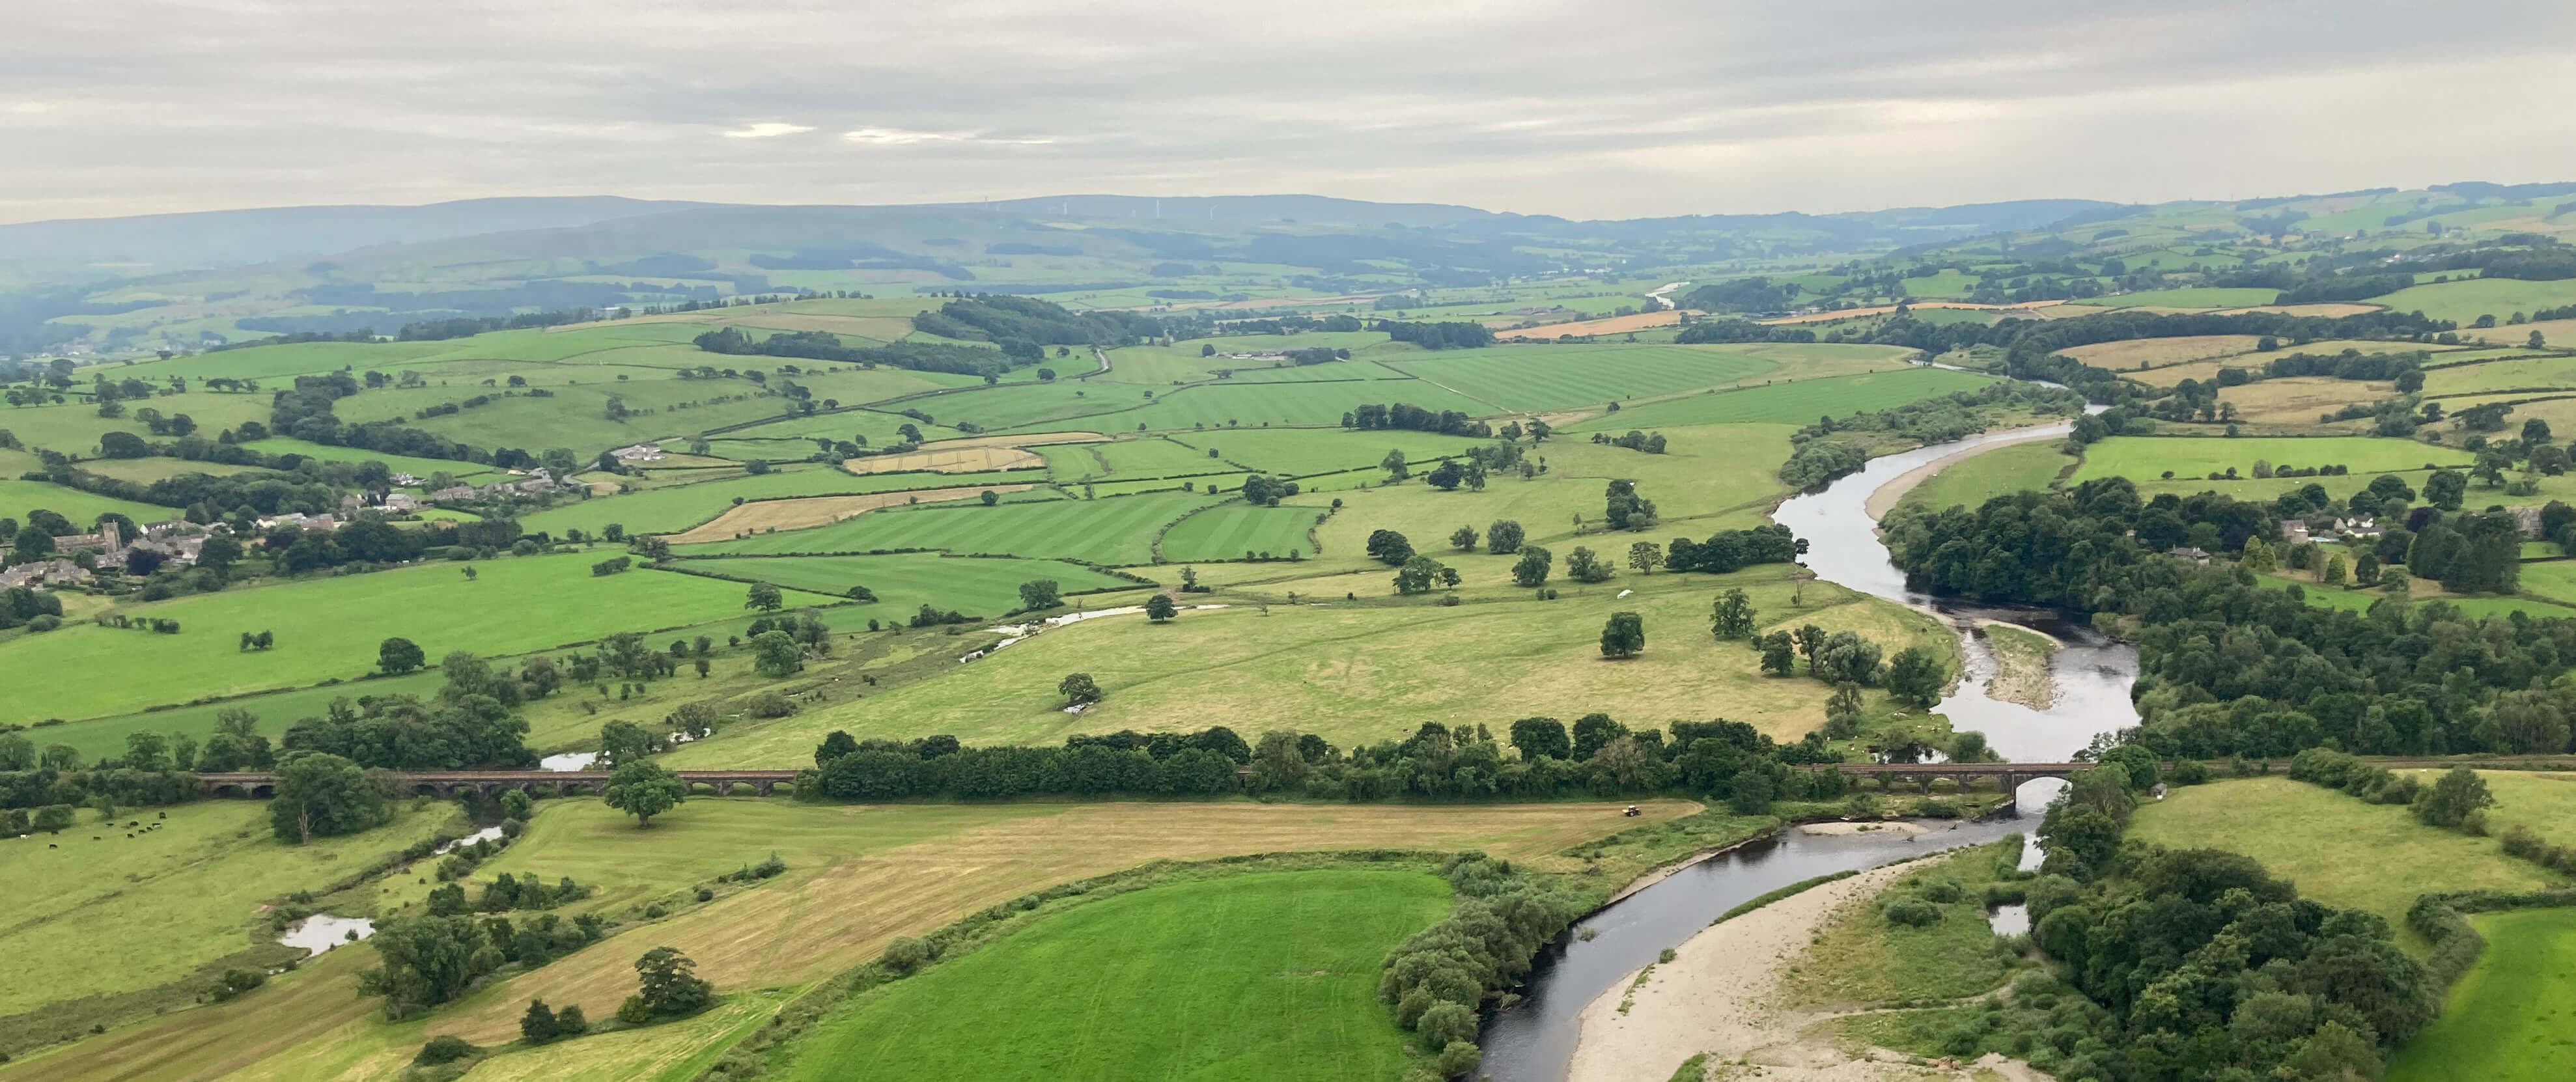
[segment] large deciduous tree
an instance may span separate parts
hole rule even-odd
[[[603,802],[609,807],[636,816],[639,821],[639,828],[648,827],[652,817],[668,811],[686,799],[688,787],[675,773],[648,759],[636,759],[618,765],[602,790]]]

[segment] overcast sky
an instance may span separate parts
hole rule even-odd
[[[1442,0],[1182,4],[1125,0],[991,0],[717,3],[658,0],[129,0],[15,5],[0,41],[0,221],[316,203],[417,203],[484,196],[598,194],[770,203],[928,202],[1070,193],[1169,195],[1303,193],[1586,217],[1881,208],[2046,197],[2147,201],[2239,197],[2476,179],[2514,182],[2576,179],[2576,5],[2566,1],[2041,3]]]

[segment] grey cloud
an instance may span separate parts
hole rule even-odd
[[[773,202],[933,201],[1085,190],[1167,195],[1301,191],[1364,198],[1457,202],[1582,217],[1836,209],[2045,196],[2162,200],[2483,178],[2576,179],[2576,117],[2542,106],[2576,90],[2576,6],[2541,0],[2475,0],[2436,7],[2382,2],[1970,3],[1445,2],[1242,5],[994,0],[934,5],[808,3],[738,8],[698,3],[144,0],[120,6],[56,5],[19,14],[0,60],[0,221],[257,205],[582,193]]]

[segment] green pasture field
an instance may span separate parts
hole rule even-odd
[[[1390,450],[1401,450],[1412,463],[1432,462],[1444,455],[1458,455],[1490,441],[1403,430],[1358,431],[1336,428],[1236,428],[1172,433],[1168,439],[1203,454],[1210,448],[1218,451],[1223,461],[1279,476],[1304,478],[1344,470],[1376,467]]]
[[[2272,305],[2280,295],[2276,290],[2256,288],[2189,287],[2138,292],[2073,302],[2091,307],[2122,308],[2147,307],[2186,308],[2234,308]]]
[[[731,508],[737,498],[746,501],[826,495],[860,494],[917,489],[1044,482],[1046,475],[1040,470],[1000,471],[954,474],[907,472],[862,475],[820,464],[812,466],[793,466],[762,475],[744,476],[585,499],[521,517],[522,529],[562,536],[567,529],[581,529],[594,536],[609,523],[622,524],[629,533],[679,533],[715,517]]]
[[[1155,494],[984,507],[970,502],[944,507],[876,511],[820,527],[682,547],[683,554],[737,554],[770,555],[867,552],[897,549],[938,549],[958,553],[1074,558],[1102,564],[1142,564],[1152,562],[1151,541],[1166,525],[1218,498],[1196,493]]]
[[[1067,444],[1044,448],[1041,453],[1048,459],[1051,473],[1058,481],[1113,478],[1129,479],[1195,476],[1201,474],[1235,472],[1230,464],[1201,450],[1160,437],[1100,443]]]
[[[2482,597],[2438,596],[2440,600],[2456,606],[2468,617],[2505,616],[2518,611],[2532,615],[2576,618],[2576,607],[2525,597]],[[2295,582],[2303,588],[2305,603],[2315,607],[2343,609],[2355,612],[2367,612],[2374,603],[2386,596],[2384,592],[2374,589],[2341,589],[2276,574],[2264,577],[2285,585]],[[2435,599],[2427,591],[2433,584],[2417,583],[2410,597],[2417,602]],[[2524,588],[2528,593],[2531,587],[2526,582]]]
[[[846,406],[950,388],[981,386],[981,379],[970,375],[913,371],[886,367],[867,369],[844,365],[836,365],[820,370],[810,367],[804,373],[784,378],[809,388],[815,401],[833,399]],[[1017,378],[1034,381],[1035,366],[1020,369],[1004,377],[1005,381]]]
[[[2405,927],[2405,912],[2424,893],[2485,889],[2524,892],[2564,881],[2533,864],[2506,856],[2493,839],[2472,837],[2418,823],[2404,806],[2370,804],[2337,791],[2274,775],[2173,788],[2165,800],[2141,805],[2132,821],[2128,837],[2174,848],[2215,848],[2239,853],[2261,862],[2274,876],[2295,882],[2303,895],[2333,906],[2365,909],[2383,916],[2398,932],[2400,945],[2420,953],[2427,945]]]
[[[126,431],[150,439],[147,426],[131,417],[133,409],[150,407],[170,416],[186,414],[197,424],[198,434],[210,439],[224,430],[254,419],[265,424],[271,414],[269,393],[235,394],[193,391],[184,394],[155,396],[152,400],[128,403],[127,417],[113,419],[99,417],[95,406],[79,398],[65,404],[0,409],[0,428],[13,432],[27,447],[53,450],[78,457],[95,457],[99,436],[110,431]]]
[[[2421,311],[2430,318],[2450,320],[2466,326],[2482,315],[2493,315],[2501,325],[2514,313],[2576,304],[2576,280],[2539,281],[2493,278],[2478,278],[2439,284],[2418,285],[2369,300],[2399,312]]]
[[[2530,356],[2527,351],[2516,351],[2524,355],[2514,359],[2439,368],[2426,373],[2425,394],[2432,397],[2475,394],[2490,394],[2541,388],[2576,388],[2576,356]]]
[[[1334,426],[1358,405],[1404,403],[1435,411],[1455,411],[1478,416],[1490,413],[1492,407],[1421,381],[1359,381],[1264,383],[1213,383],[1158,390],[1123,384],[1092,383],[1084,400],[1051,417],[984,420],[980,405],[964,416],[988,427],[1012,427],[1027,431],[1078,430],[1109,432],[1204,429],[1274,425]],[[1147,390],[1154,390],[1154,400],[1142,397]]]
[[[1564,427],[1567,432],[1616,431],[1725,423],[1811,424],[1824,415],[1842,417],[1861,412],[1875,411],[1958,391],[1974,390],[1992,382],[1990,377],[1925,367],[1897,371],[1769,384],[1647,404],[1583,420]]]
[[[1272,365],[1234,370],[1224,383],[1356,382],[1415,379],[1386,362],[1420,354],[1410,346],[1379,346],[1369,355],[1355,355],[1353,360],[1322,365]],[[1389,356],[1387,350],[1403,350],[1402,354]]]
[[[1080,381],[1061,379],[1049,383],[1015,384],[975,388],[904,402],[900,407],[925,411],[944,423],[969,422],[987,430],[1040,427],[1052,430],[1134,431],[1134,423],[1114,424],[1104,421],[1099,424],[1074,423],[1076,419],[1134,410],[1150,404],[1146,394],[1178,393],[1183,389],[1098,380]]]
[[[415,427],[476,447],[520,446],[569,447],[585,458],[616,447],[772,417],[788,412],[787,400],[769,395],[721,403],[690,405],[720,395],[745,393],[749,385],[728,381],[673,380],[586,384],[556,389],[551,397],[515,396],[495,398],[486,405],[417,422]],[[604,410],[610,397],[621,397],[631,413],[625,421],[609,421]],[[367,416],[347,406],[348,414]],[[349,402],[363,401],[364,393]]]
[[[410,361],[453,351],[459,343],[454,341],[373,343],[329,342],[253,346],[135,364],[127,372],[152,383],[176,374],[195,382],[210,378],[275,380],[284,388],[294,375],[317,375],[346,369],[360,371],[391,367]]]
[[[1107,351],[1115,378],[1138,383],[1162,383],[1208,379],[1216,370],[1231,369],[1243,374],[1269,362],[1229,358],[1222,354],[1297,350],[1315,348],[1383,351],[1392,344],[1386,334],[1378,332],[1316,332],[1283,335],[1230,335],[1184,340],[1170,346],[1129,346]],[[1202,346],[1214,346],[1219,355],[1201,357]]]
[[[1241,559],[1249,552],[1287,558],[1292,552],[1309,558],[1320,554],[1311,534],[1321,511],[1300,506],[1255,507],[1236,501],[1205,508],[1179,521],[1163,534],[1158,545],[1163,560],[1179,562]]]
[[[971,614],[997,615],[1019,607],[1018,585],[1037,579],[1054,579],[1067,594],[1084,591],[1138,589],[1139,584],[1058,560],[945,557],[927,552],[873,556],[794,556],[680,560],[674,566],[684,571],[773,584],[822,594],[843,595],[853,586],[865,585],[880,598],[877,603],[858,607],[864,614],[899,623],[924,604]],[[843,624],[859,613],[845,615]]]
[[[1905,493],[1901,502],[1939,509],[1954,506],[1977,507],[1993,497],[2028,490],[2047,490],[2066,466],[2078,461],[2062,452],[2057,441],[2040,441],[2005,446],[1986,451],[1947,467]]]
[[[117,499],[40,481],[0,478],[0,517],[14,518],[24,524],[30,511],[40,509],[56,511],[78,527],[88,528],[100,516],[111,512],[125,515],[140,525],[179,517],[179,509]]]
[[[2428,463],[2438,466],[2467,466],[2476,456],[2454,447],[2429,445],[2410,440],[2368,437],[2256,437],[2228,438],[2116,436],[2088,445],[2084,463],[2068,481],[2074,483],[2099,477],[2124,476],[2141,483],[2158,479],[2165,470],[2174,472],[2176,481],[2203,480],[2209,472],[2235,467],[2241,477],[2252,479],[2252,465],[2259,459],[2277,466],[2309,467],[2334,464],[2348,466],[2354,475],[2423,469]],[[2343,478],[2292,478],[2290,488],[2309,482],[2351,481],[2350,474]]]
[[[1500,345],[1483,349],[1418,354],[1403,359],[1398,367],[1406,373],[1489,404],[1492,411],[1531,412],[1600,405],[1609,401],[1664,395],[1694,389],[1712,389],[1778,370],[1778,364],[1713,346],[1598,344],[1572,345]]]
[[[1394,485],[1383,485],[1383,473],[1364,474],[1370,487],[1351,492],[1334,486],[1288,498],[1284,503],[1322,510],[1339,497],[1346,506],[1316,532],[1326,553],[1360,554],[1369,533],[1380,528],[1402,532],[1419,551],[1436,552],[1460,524],[1482,532],[1497,518],[1521,522],[1528,538],[1562,555],[1576,543],[1623,555],[1638,539],[1663,544],[1675,536],[1703,537],[1717,527],[1742,528],[1760,523],[1770,500],[1782,493],[1775,466],[1788,458],[1788,426],[1740,424],[1658,429],[1668,437],[1667,453],[1655,455],[1560,436],[1527,449],[1530,457],[1546,459],[1548,472],[1526,481],[1516,475],[1491,479],[1484,491],[1438,491],[1419,478]],[[1662,522],[1640,534],[1602,534],[1606,486],[1613,478],[1632,480],[1641,494],[1656,503]],[[1581,515],[1594,533],[1573,537],[1574,516]]]
[[[1341,746],[1405,737],[1426,721],[1490,727],[1535,714],[1568,718],[1603,710],[1636,728],[1725,715],[1788,741],[1821,724],[1829,688],[1817,680],[1765,678],[1752,649],[1708,635],[1708,614],[1715,597],[1730,585],[1747,589],[1764,623],[1855,630],[1893,651],[1918,643],[1949,657],[1953,641],[1934,623],[1903,608],[1818,583],[1807,584],[1805,609],[1794,608],[1785,568],[1771,564],[1724,576],[1627,573],[1591,586],[1555,579],[1561,597],[1546,602],[1509,583],[1510,557],[1459,557],[1430,549],[1465,575],[1460,606],[1393,597],[1390,568],[1376,564],[1257,587],[1267,605],[1191,611],[1158,626],[1139,616],[1100,618],[1050,630],[976,662],[967,678],[923,681],[757,726],[741,727],[670,753],[673,765],[784,765],[808,761],[814,745],[836,728],[862,738],[949,734],[971,744],[1053,744],[1075,733],[1226,726],[1249,732],[1285,727],[1315,732]],[[1599,657],[1599,629],[1611,611],[1641,612],[1649,642],[1642,657],[1613,663]],[[1056,684],[1074,670],[1091,673],[1107,693],[1102,703],[1080,715],[1066,714]],[[1267,578],[1282,564],[1233,565]]]
[[[402,812],[392,824],[362,833],[292,847],[271,836],[265,801],[207,801],[156,809],[122,809],[111,828],[85,809],[67,832],[0,842],[0,881],[11,883],[10,922],[0,930],[0,946],[22,978],[0,988],[0,1017],[54,1001],[145,989],[188,976],[203,966],[272,941],[252,935],[259,903],[300,890],[319,890],[381,854],[400,850],[457,817],[450,806],[397,803]],[[276,947],[258,965],[275,966],[296,954]],[[150,834],[127,829],[126,821],[164,824]]]
[[[2485,952],[2448,991],[2441,1015],[2391,1057],[2387,1077],[2394,1082],[2447,1082],[2472,1079],[2499,1082],[2535,1082],[2564,1076],[2566,1064],[2576,1057],[2576,1037],[2570,1037],[2566,1019],[2576,1010],[2576,908],[2552,908],[2474,915],[2470,922],[2487,941]]]
[[[2570,606],[2576,606],[2576,561],[2552,560],[2526,563],[2519,568],[2519,588],[2521,592]],[[2576,611],[2552,614],[2576,615]],[[2535,615],[2544,614],[2535,610]]]
[[[1068,485],[1068,491],[1074,494],[1102,497],[1133,495],[1154,492],[1187,492],[1194,491],[1214,493],[1238,490],[1248,474],[1236,472],[1188,477],[1150,478],[1073,482]]]
[[[363,684],[290,689],[219,702],[134,713],[29,731],[27,735],[40,747],[55,744],[71,746],[90,759],[123,755],[127,735],[134,732],[183,733],[200,742],[215,730],[218,712],[230,708],[250,709],[259,719],[258,730],[275,741],[295,720],[325,715],[330,700],[360,695],[410,694],[425,697],[434,694],[443,681],[434,671],[425,671],[403,677],[369,681]]]
[[[1913,297],[1944,299],[1963,299],[1974,294],[1979,280],[1955,269],[1945,268],[1938,274],[1927,277],[1902,279],[1902,287],[1906,294]]]
[[[147,706],[364,676],[375,667],[378,644],[387,637],[409,637],[434,660],[455,649],[496,656],[557,647],[610,634],[699,624],[740,613],[744,591],[730,582],[645,570],[595,577],[590,567],[615,550],[474,562],[479,578],[466,581],[455,564],[431,564],[364,574],[279,583],[128,606],[115,610],[137,617],[179,620],[179,635],[71,622],[59,630],[0,643],[0,667],[19,672],[116,674],[113,679],[48,679],[15,689],[0,706],[0,722],[26,723],[53,717],[75,719],[124,714]],[[268,651],[238,651],[239,633],[274,630],[277,644]],[[789,605],[828,603],[829,599],[791,594]]]
[[[155,482],[183,476],[196,475],[224,477],[250,473],[267,473],[260,467],[163,457],[144,457],[131,459],[93,459],[78,464],[82,471],[118,480],[147,485]]]
[[[1326,1080],[1394,1077],[1406,1066],[1405,1037],[1375,994],[1380,960],[1398,941],[1439,919],[1450,905],[1447,883],[1419,872],[1317,870],[1257,874],[1157,887],[1068,909],[974,953],[859,999],[825,1018],[788,1056],[787,1079],[948,1079],[1046,1076],[1059,1079]]]
[[[964,435],[954,428],[919,421],[889,410],[913,407],[937,416],[945,397],[914,400],[885,410],[853,409],[788,418],[730,430],[708,437],[721,458],[802,458],[817,451],[812,439],[850,440],[863,435],[873,448],[899,442],[901,425],[913,424],[930,442]],[[685,449],[685,441],[667,441],[666,450]]]
[[[425,480],[437,472],[446,472],[461,480],[480,477],[495,472],[489,465],[467,461],[423,458],[389,454],[356,448],[318,444],[286,437],[274,437],[241,445],[268,455],[294,454],[318,460],[356,462],[377,461],[385,464],[393,472],[411,473]]]

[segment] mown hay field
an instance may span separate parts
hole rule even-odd
[[[1777,370],[1779,365],[1719,346],[1616,344],[1514,345],[1406,357],[1394,365],[1402,371],[1492,405],[1484,411],[1541,412],[1727,385]]]
[[[990,485],[1027,485],[1043,478],[1035,471],[960,475],[935,473],[884,473],[857,475],[818,466],[785,468],[761,475],[743,476],[587,499],[521,517],[523,529],[563,536],[568,529],[580,529],[595,536],[611,523],[620,524],[628,534],[675,533],[708,522],[734,508],[736,500],[751,502],[795,497],[862,494],[927,489],[968,488],[968,495]]]
[[[2424,444],[2409,440],[2367,437],[2269,437],[2219,438],[2150,436],[2146,437],[2112,437],[2087,446],[2084,463],[2069,480],[2075,482],[2109,476],[2124,476],[2141,483],[2158,479],[2167,470],[2180,482],[2204,477],[2210,472],[2236,468],[2240,477],[2252,478],[2255,461],[2266,461],[2276,467],[2348,466],[2353,474],[2424,469],[2425,465],[2464,466],[2474,461],[2474,456],[2457,448]],[[2330,481],[2332,477],[2294,480],[2291,487],[2311,481]]]
[[[1772,384],[1656,402],[1601,415],[1565,427],[1568,432],[1610,431],[1724,423],[1810,424],[1825,415],[1841,417],[1864,411],[1875,411],[1957,391],[1974,390],[1993,381],[1988,377],[1943,369],[1923,368]]]
[[[1019,585],[1026,582],[1051,578],[1067,593],[1144,587],[1139,584],[1062,561],[1007,558],[947,557],[932,553],[902,553],[872,556],[793,556],[682,560],[674,564],[678,569],[830,595],[844,595],[854,586],[867,586],[880,600],[864,607],[869,617],[900,624],[911,617],[921,605],[993,617],[1020,606]]]
[[[850,473],[862,475],[919,471],[962,473],[1043,467],[1046,460],[1034,452],[1014,447],[975,447],[926,449],[905,454],[872,456],[845,460],[841,468]]]
[[[902,509],[864,515],[812,529],[765,534],[692,547],[692,553],[776,555],[812,553],[861,553],[881,550],[934,549],[966,554],[980,553],[1077,559],[1104,564],[1150,564],[1152,540],[1165,526],[1218,498],[1202,493],[1151,493],[1142,495],[1031,503]]]
[[[779,531],[793,531],[828,525],[883,508],[976,499],[984,492],[1005,495],[1029,491],[1037,486],[1031,482],[882,492],[870,494],[803,497],[748,502],[732,507],[708,522],[669,538],[672,543],[685,545],[727,540]]]
[[[1311,534],[1320,511],[1301,506],[1257,507],[1234,501],[1197,511],[1172,526],[1161,538],[1159,546],[1164,561],[1222,560],[1243,559],[1248,552],[1289,559],[1292,553],[1306,557],[1320,555]]]

